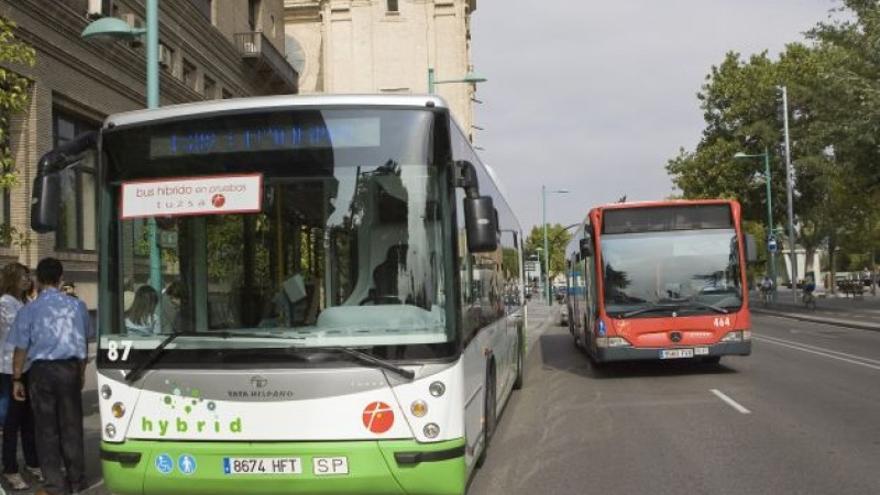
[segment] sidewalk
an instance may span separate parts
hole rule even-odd
[[[809,309],[800,304],[795,304],[791,290],[783,287],[778,290],[774,304],[765,307],[761,300],[758,291],[750,292],[750,309],[757,314],[767,314],[799,320],[874,331],[880,331],[880,290],[876,296],[867,292],[860,298],[853,299],[827,293],[816,298],[816,310]]]

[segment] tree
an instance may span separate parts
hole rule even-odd
[[[785,171],[780,144],[782,137],[777,85],[785,84],[788,88],[796,218],[798,242],[806,249],[808,264],[819,247],[849,238],[854,229],[862,229],[853,220],[870,216],[878,197],[877,164],[880,159],[880,110],[880,83],[880,59],[870,47],[870,40],[880,41],[880,11],[875,2],[845,2],[859,7],[857,21],[818,26],[811,34],[812,44],[795,43],[788,45],[777,61],[769,60],[765,52],[743,61],[737,53],[728,53],[721,65],[712,68],[698,96],[706,123],[702,138],[693,153],[682,149],[677,157],[668,161],[667,170],[686,198],[722,197],[738,199],[743,205],[744,218],[765,224],[766,194],[763,190],[762,166],[757,159],[751,164],[732,159],[736,152],[761,153],[765,147],[772,151],[771,166],[774,219],[780,223],[787,217]],[[867,56],[877,61],[869,63],[859,60]],[[873,64],[876,70],[866,69]]]
[[[11,117],[26,108],[29,98],[30,81],[13,70],[16,65],[30,67],[35,64],[35,53],[34,49],[16,38],[14,34],[15,24],[0,15],[0,190],[11,188],[17,184],[17,175],[11,149],[10,128]],[[9,224],[0,224],[0,238],[6,245],[16,240],[21,244],[25,243],[26,237]]]
[[[546,272],[551,280],[565,271],[565,250],[571,238],[571,233],[558,223],[553,225],[547,224],[547,235],[549,252],[550,270]],[[525,244],[525,253],[526,257],[539,254],[539,248],[543,251],[544,241],[544,232],[542,226],[534,226],[527,238]],[[542,268],[542,272],[545,272],[544,259],[543,253],[539,257]]]

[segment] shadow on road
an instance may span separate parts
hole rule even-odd
[[[727,374],[738,373],[735,369],[719,364],[710,364],[694,360],[642,361],[605,363],[598,366],[590,360],[586,353],[575,347],[571,335],[567,333],[551,333],[542,335],[539,340],[543,368],[569,372],[581,376],[599,379],[626,379],[646,377],[689,375],[698,374]]]
[[[98,396],[98,392],[96,388],[92,390],[87,390],[83,391],[82,395],[83,417],[87,417],[99,413]]]

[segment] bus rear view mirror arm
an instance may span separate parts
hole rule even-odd
[[[55,231],[57,227],[60,198],[60,172],[66,168],[78,162],[84,152],[96,148],[98,139],[98,131],[92,131],[81,134],[70,141],[44,154],[38,162],[38,172],[33,183],[31,205],[31,227],[35,232],[44,233]]]

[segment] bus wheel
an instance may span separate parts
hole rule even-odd
[[[719,364],[722,356],[707,356],[709,357],[704,357],[702,358],[702,362],[708,364]]]
[[[517,344],[517,352],[516,375],[513,387],[516,391],[522,388],[524,380],[524,354],[522,333],[521,329],[518,333]]]
[[[496,412],[497,407],[496,405],[495,374],[494,367],[491,363],[487,372],[487,378],[484,408],[483,441],[483,449],[476,462],[476,467],[481,467],[486,459],[491,438],[495,430],[497,421]]]

